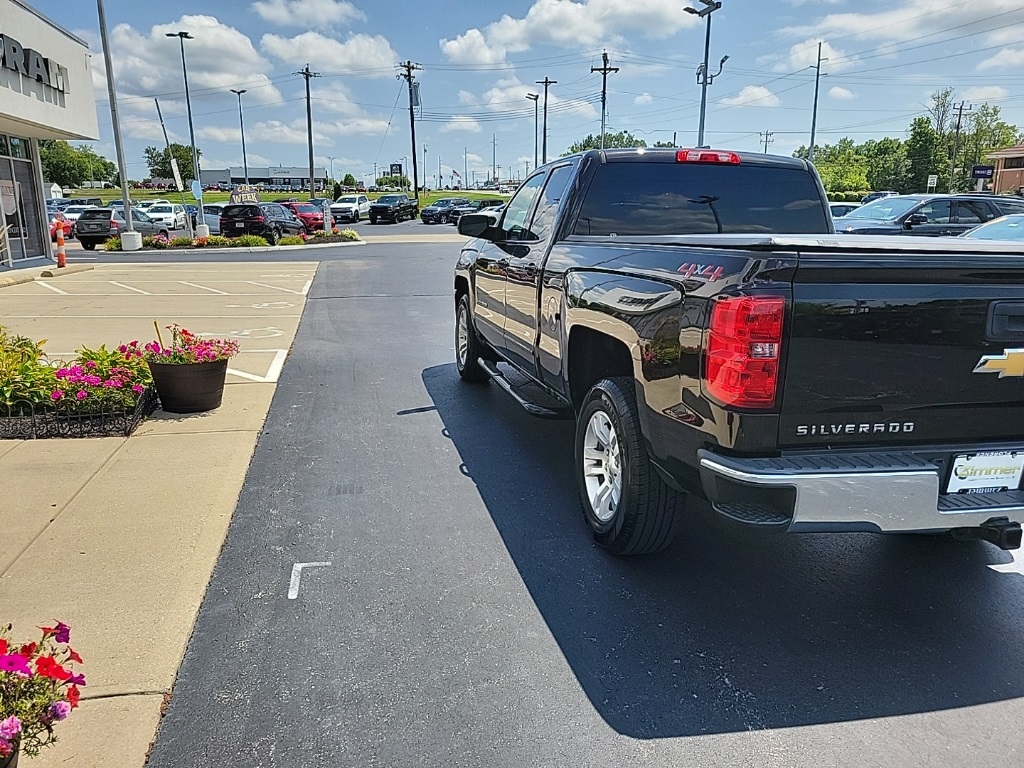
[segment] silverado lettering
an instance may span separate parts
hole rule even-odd
[[[463,213],[458,231],[467,237],[454,273],[456,368],[463,381],[497,384],[533,416],[575,420],[574,476],[584,517],[598,543],[617,554],[651,553],[669,545],[689,495],[705,499],[714,513],[751,527],[792,532],[945,533],[988,541],[1007,550],[1020,547],[1024,507],[1023,470],[996,456],[1024,454],[1024,406],[1017,363],[1024,348],[1024,256],[1014,242],[836,234],[817,172],[801,159],[714,150],[593,150],[556,160],[530,174],[501,212]]]

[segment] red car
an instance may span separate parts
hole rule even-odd
[[[59,212],[52,215],[49,228],[50,237],[52,242],[56,242],[57,236],[58,226],[61,225],[63,229],[65,239],[69,239],[73,228],[73,222],[68,220]]]
[[[282,202],[281,205],[294,213],[302,222],[307,233],[311,234],[317,231],[322,231],[324,227],[324,219],[322,209],[308,203],[293,201],[291,202]],[[331,220],[332,229],[336,222],[332,215]]]

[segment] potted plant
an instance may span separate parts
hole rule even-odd
[[[70,646],[70,627],[58,621],[54,627],[43,627],[41,641],[22,644],[14,643],[11,638],[12,624],[0,628],[0,768],[16,768],[20,753],[33,758],[43,748],[55,742],[54,724],[65,719],[78,706],[80,687],[85,685],[85,677],[72,667],[83,660]]]
[[[144,357],[149,367],[163,410],[173,413],[193,413],[213,410],[221,405],[228,360],[239,352],[238,341],[232,340],[202,338],[175,324],[166,327],[172,332],[171,346],[165,346],[157,328],[158,339],[144,346]]]

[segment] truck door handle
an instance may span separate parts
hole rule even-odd
[[[989,310],[986,335],[989,340],[998,341],[1017,341],[1024,340],[1024,301],[1000,301],[991,303]]]
[[[503,258],[496,262],[497,266],[503,268],[507,268],[510,262],[508,258]]]
[[[537,265],[534,263],[529,263],[524,269],[526,274],[531,277],[535,277],[539,271]]]

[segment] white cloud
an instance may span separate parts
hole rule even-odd
[[[309,27],[333,26],[351,20],[366,20],[365,14],[349,2],[342,0],[259,0],[251,5],[252,9],[264,20],[280,26]]]
[[[340,115],[351,116],[358,116],[363,114],[362,108],[353,101],[350,93],[346,87],[337,81],[324,81],[314,80],[311,89],[311,96],[315,110],[323,110]]]
[[[968,100],[975,101],[998,100],[1005,98],[1009,93],[1006,89],[999,86],[979,86],[966,89],[963,94],[963,98]]]
[[[828,95],[832,98],[838,100],[851,100],[857,98],[856,94],[846,88],[839,86],[834,86],[828,91]]]
[[[272,103],[282,100],[280,94],[269,78],[270,64],[256,49],[246,35],[211,16],[199,15],[184,15],[176,22],[155,25],[146,33],[137,30],[128,24],[118,24],[111,32],[111,50],[117,82],[119,99],[126,103],[157,93],[180,93],[183,101],[180,43],[165,36],[169,32],[188,29],[195,39],[186,41],[190,90],[194,101],[209,93],[221,94],[232,88],[244,87],[263,103]],[[105,93],[106,85],[101,56],[94,56],[94,83],[98,85],[97,93]],[[169,114],[175,111],[174,98],[160,101]],[[147,99],[146,109],[152,109],[152,101]]]
[[[374,36],[363,34],[353,35],[343,42],[314,31],[308,31],[290,38],[265,33],[261,39],[261,48],[274,57],[289,64],[301,66],[307,62],[324,62],[332,70],[373,77],[391,77],[394,73],[394,67],[399,57],[386,37],[379,35]]]
[[[469,117],[456,115],[441,127],[440,131],[444,133],[453,132],[458,132],[479,133],[482,129],[480,123],[475,119]]]
[[[815,38],[809,38],[801,42],[793,45],[784,56],[771,56],[763,57],[759,61],[763,63],[773,62],[773,70],[780,72],[794,72],[806,69],[817,64],[819,39]],[[829,63],[823,64],[823,71],[837,72],[850,67],[857,62],[856,57],[847,55],[841,50],[826,42],[822,42],[821,49],[821,57],[829,59]]]
[[[1013,68],[1017,67],[1024,66],[1024,49],[1020,48],[1004,48],[996,54],[982,61],[977,65],[976,69],[980,71],[995,69]]]
[[[276,120],[268,120],[255,123],[250,129],[247,125],[247,138],[274,143],[291,144],[298,144],[303,145],[307,144],[307,133],[304,119],[296,119],[289,124]],[[319,143],[323,142],[330,146],[334,143],[327,137],[314,131],[314,142]]]
[[[471,92],[464,90],[459,90],[458,95],[458,103],[464,105],[476,105],[479,103],[477,97]]]
[[[120,123],[124,135],[129,138],[159,141],[159,146],[165,146],[163,142],[164,134],[158,119],[151,119],[139,116],[130,116],[121,118]],[[168,131],[168,138],[173,142],[184,140],[172,131]]]
[[[314,120],[314,133],[320,132],[324,135],[344,136],[361,135],[371,135],[378,136],[383,134],[389,127],[388,121],[384,119],[364,116],[330,122],[321,122]]]
[[[537,85],[524,84],[515,75],[498,80],[496,84],[485,92],[481,98],[481,104],[495,111],[505,111],[512,109],[529,109],[530,103],[525,99],[528,93],[537,92]],[[597,112],[593,105],[584,99],[563,99],[559,97],[556,86],[549,89],[548,102],[549,112],[568,114],[580,117],[591,118],[596,116]],[[531,113],[530,120],[534,119]]]
[[[240,142],[240,132],[239,128],[229,128],[213,126],[203,126],[196,130],[197,138],[202,140],[220,142]]]
[[[721,99],[719,103],[724,105],[731,106],[770,107],[778,106],[781,102],[779,98],[767,88],[763,86],[757,86],[751,85],[743,88],[737,95]]]
[[[684,0],[535,0],[523,18],[506,15],[482,29],[472,28],[452,39],[441,39],[440,44],[442,52],[450,61],[466,64],[490,64],[503,62],[508,53],[525,51],[536,45],[546,44],[572,48],[588,47],[621,40],[625,33],[636,32],[650,38],[668,38],[684,28],[697,25],[698,19],[682,10],[688,3]]]
[[[634,105],[644,105],[650,103],[654,101],[654,97],[649,93],[645,92],[634,99]]]

